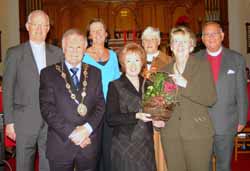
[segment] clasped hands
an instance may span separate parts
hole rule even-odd
[[[139,119],[143,121],[143,122],[147,122],[152,121],[154,127],[161,128],[165,127],[165,122],[160,120],[154,120],[152,119],[150,114],[146,113],[139,112],[137,113],[136,114],[136,119]]]
[[[86,127],[83,125],[81,126],[77,126],[69,136],[69,138],[75,145],[79,145],[82,148],[86,147],[87,145],[91,144],[91,141],[89,137],[90,134]]]

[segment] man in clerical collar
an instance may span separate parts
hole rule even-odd
[[[62,46],[65,57],[65,60],[61,63],[50,66],[42,70],[40,80],[40,104],[42,115],[48,125],[47,155],[51,171],[75,171],[93,171],[96,169],[96,165],[98,158],[98,153],[100,148],[102,120],[105,109],[104,99],[102,90],[101,75],[100,71],[94,67],[81,62],[87,46],[87,42],[81,31],[77,29],[70,29],[64,33],[62,41]]]
[[[44,11],[36,10],[31,12],[25,25],[29,35],[29,40],[17,46],[8,49],[5,61],[3,80],[3,94],[4,116],[6,127],[6,135],[12,140],[16,141],[16,171],[34,171],[34,165],[35,155],[38,150],[39,158],[39,171],[49,171],[48,161],[45,156],[47,135],[47,126],[41,116],[39,104],[39,75],[41,70],[47,66],[60,62],[63,55],[61,49],[52,45],[45,43],[45,40],[50,29],[49,16]]]
[[[247,83],[245,70],[246,64],[244,57],[237,52],[227,48],[223,47],[222,43],[224,38],[224,34],[222,28],[219,23],[213,22],[208,22],[203,26],[202,33],[202,40],[206,47],[206,50],[202,50],[195,54],[208,59],[209,63],[210,63],[214,81],[217,91],[217,101],[210,109],[209,107],[209,112],[215,131],[213,147],[213,152],[216,159],[216,171],[231,171],[231,160],[233,151],[235,134],[242,131],[246,124],[247,120],[247,107],[248,107],[246,87]]]

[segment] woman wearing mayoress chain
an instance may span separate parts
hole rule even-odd
[[[216,102],[216,91],[211,70],[208,61],[204,58],[194,56],[190,54],[194,48],[195,40],[193,33],[186,27],[181,26],[172,29],[170,34],[171,38],[170,40],[171,48],[175,58],[175,61],[166,66],[162,71],[170,73],[173,80],[178,87],[178,93],[177,97],[178,103],[173,110],[172,117],[167,122],[164,127],[161,128],[161,135],[163,147],[167,162],[168,171],[209,171],[209,163],[212,152],[212,145],[214,132],[211,120],[208,114],[208,107],[210,107]],[[158,126],[155,123],[154,126]]]
[[[156,171],[153,141],[153,136],[152,119],[148,118],[152,115],[140,112],[142,93],[142,85],[143,79],[140,75],[142,67],[145,63],[145,54],[143,49],[137,44],[131,43],[126,45],[125,46],[119,56],[120,63],[122,67],[123,74],[121,78],[110,83],[108,92],[106,110],[108,124],[113,127],[112,143],[111,148],[111,166],[110,171]]]

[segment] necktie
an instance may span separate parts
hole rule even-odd
[[[78,90],[79,86],[79,81],[77,75],[77,71],[78,73],[79,68],[71,68],[70,71],[72,72],[72,76],[71,77],[73,82],[76,89]]]

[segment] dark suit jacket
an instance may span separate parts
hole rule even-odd
[[[114,127],[113,134],[116,135],[121,134],[125,134],[130,136],[133,133],[134,129],[138,122],[138,119],[135,118],[135,114],[140,111],[141,105],[142,91],[141,87],[142,85],[143,79],[144,78],[140,77],[140,89],[138,93],[132,84],[125,75],[122,75],[119,79],[114,81],[109,84],[109,89],[107,99],[107,106],[106,110],[107,116],[107,120],[108,124],[112,127]],[[148,135],[152,134],[152,122],[147,122],[149,123],[145,123],[145,124],[148,128]]]
[[[216,84],[217,96],[217,101],[215,105],[208,111],[212,119],[215,130],[217,135],[234,134],[237,132],[237,128],[238,124],[245,125],[247,120],[247,92],[246,88],[247,82],[245,70],[246,65],[243,57],[238,53],[234,51],[230,50],[226,48],[223,48],[222,57],[218,80]],[[202,50],[195,55],[200,56],[203,58],[207,58],[206,51]]]
[[[7,52],[7,56],[5,60],[5,66],[3,78],[3,91],[4,115],[6,124],[14,123],[16,133],[37,134],[44,123],[40,112],[39,101],[39,74],[35,60],[32,51],[31,47],[29,42],[27,42],[11,48]],[[61,49],[51,45],[46,44],[46,60],[47,66],[54,64],[60,61],[63,56]]]
[[[40,80],[40,100],[41,112],[43,117],[48,124],[47,156],[50,160],[54,160],[65,161],[74,159],[76,153],[80,152],[83,157],[96,159],[101,135],[101,128],[102,120],[105,108],[104,99],[102,90],[101,75],[100,71],[94,67],[89,65],[88,71],[87,86],[87,95],[84,100],[84,104],[88,107],[88,111],[86,116],[82,117],[77,113],[77,105],[75,101],[70,98],[70,94],[65,86],[65,80],[61,76],[60,72],[56,70],[55,65],[42,69]],[[71,133],[77,126],[85,124],[87,121],[94,130],[90,136],[91,142],[92,143],[83,149],[75,145],[70,141],[68,137]],[[66,66],[64,65],[64,69],[67,74],[67,79],[69,83],[71,83],[71,79]],[[80,90],[77,94],[79,99],[82,88]],[[83,79],[83,74],[81,74],[81,83]],[[77,92],[73,88],[72,91]],[[57,64],[60,66],[62,64]]]
[[[187,81],[187,87],[183,88],[179,87],[178,91],[178,95],[177,99],[179,103],[175,107],[173,111],[172,117],[168,120],[166,126],[162,128],[161,133],[162,139],[170,139],[178,137],[180,135],[183,139],[188,140],[193,140],[210,138],[211,139],[214,133],[213,125],[210,118],[208,114],[208,107],[213,105],[216,101],[216,91],[210,67],[208,61],[194,56],[190,56],[187,62],[186,67],[184,71],[183,76]],[[161,70],[169,73],[173,73],[173,63],[171,63]]]

